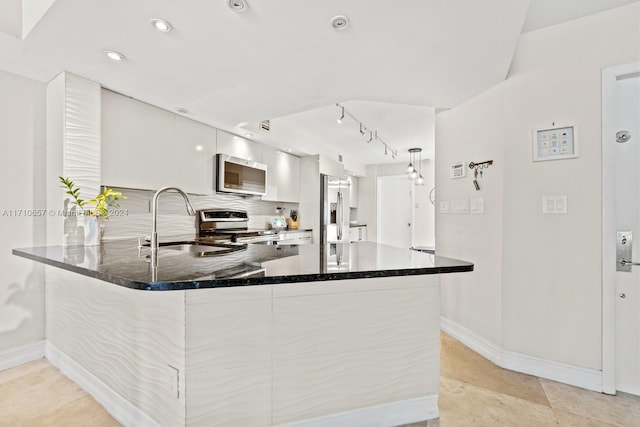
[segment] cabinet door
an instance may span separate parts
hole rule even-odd
[[[216,143],[216,129],[158,108],[103,89],[102,94],[102,113],[101,184],[109,186],[153,190],[166,186],[175,186],[189,193],[202,194],[210,194],[214,193],[213,165]]]
[[[216,129],[183,117],[176,116],[174,151],[175,155],[174,178],[179,180],[179,187],[190,193],[209,195],[215,193],[214,164],[214,159],[216,148]]]
[[[101,184],[109,186],[135,188],[152,190],[169,185],[179,185],[167,171],[175,171],[174,154],[172,145],[175,123],[174,114],[110,91],[102,90],[102,109]]]
[[[350,227],[349,232],[349,238],[350,242],[362,241],[366,240],[366,227],[364,226],[359,226],[357,227]]]
[[[299,203],[300,197],[300,160],[298,157],[288,154],[269,146],[264,145],[263,148],[263,161],[267,166],[267,193],[261,198],[264,200]]]
[[[359,240],[362,241],[366,241],[367,239],[367,230],[366,226],[361,226],[363,227],[358,227],[359,231]]]
[[[261,163],[265,163],[263,159],[263,148],[262,144],[247,139],[218,129],[217,132],[217,153],[221,153]]]

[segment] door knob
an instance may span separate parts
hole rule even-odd
[[[619,297],[623,299],[626,298],[626,294],[625,293],[621,293],[620,292]]]

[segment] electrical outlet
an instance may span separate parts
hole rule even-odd
[[[179,399],[179,369],[174,367],[170,365],[167,365],[168,369],[167,368],[168,391],[172,393],[175,397]]]

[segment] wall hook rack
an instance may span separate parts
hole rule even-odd
[[[493,164],[493,160],[487,160],[489,161],[479,162],[471,162],[469,163],[469,167],[470,169],[474,169],[474,177],[473,182],[475,190],[478,191],[480,190],[480,186],[477,180],[478,176],[478,171],[480,168],[480,177],[482,177],[483,172],[482,170],[489,167],[489,166]]]
[[[489,161],[479,162],[470,162],[468,166],[469,166],[470,169],[480,168],[479,169],[487,168],[491,165],[493,164],[493,160],[487,160]]]

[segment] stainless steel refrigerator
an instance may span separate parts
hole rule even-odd
[[[325,175],[321,175],[321,237],[321,243],[349,242],[350,195],[350,182],[343,178]]]

